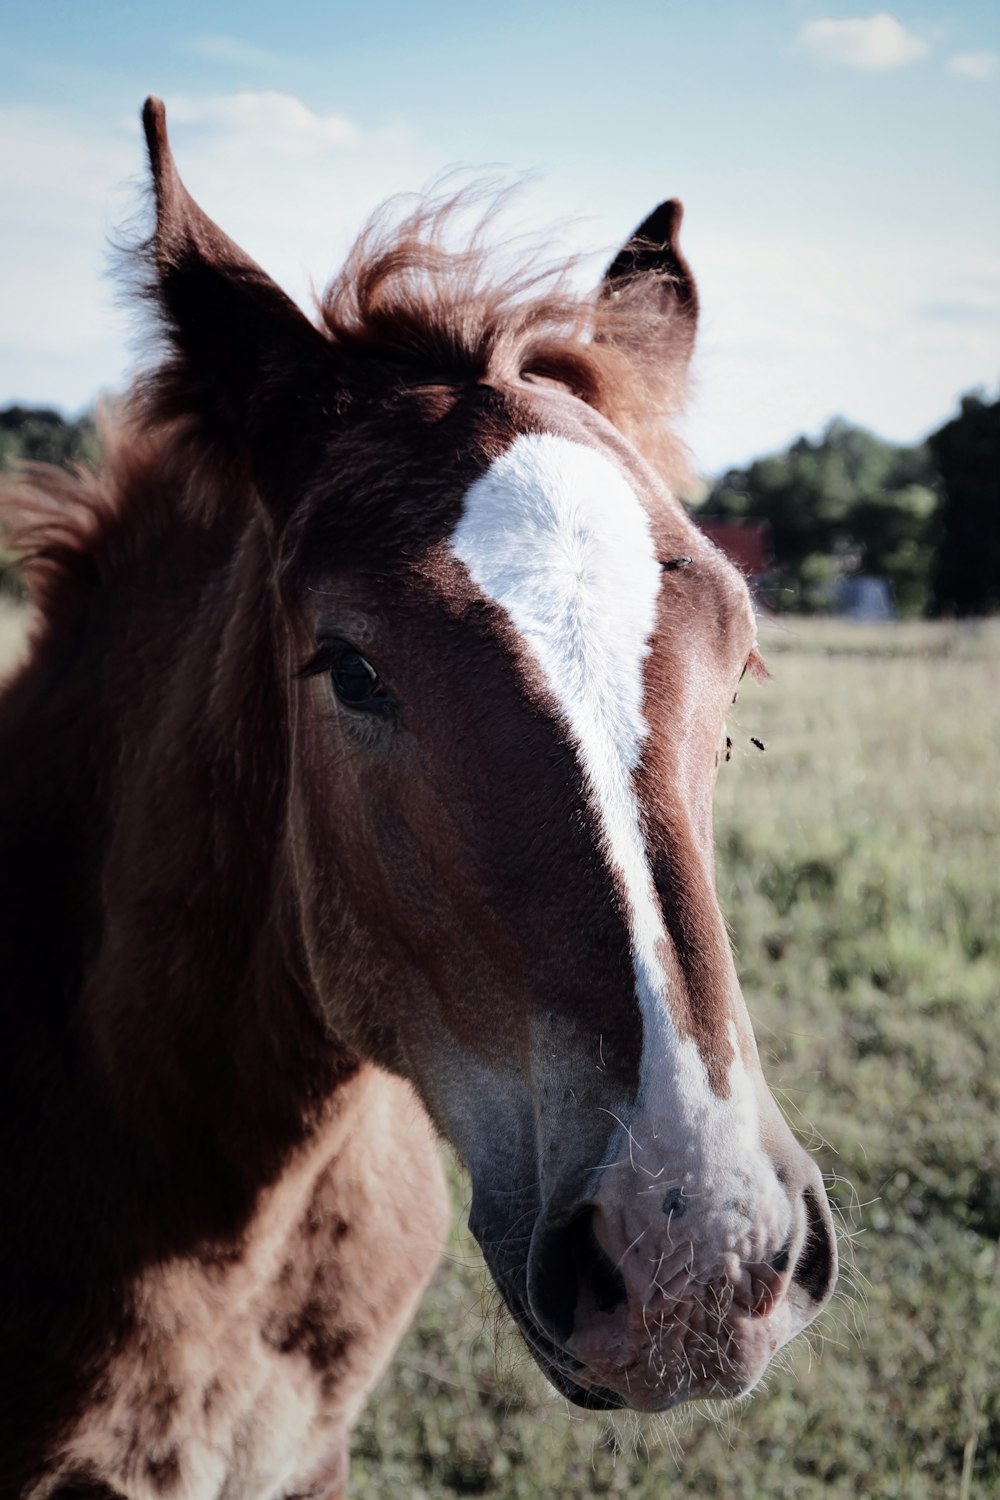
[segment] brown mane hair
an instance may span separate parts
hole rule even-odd
[[[488,246],[488,233],[507,197],[503,195],[482,214],[466,250],[448,248],[454,223],[468,209],[471,195],[462,193],[424,201],[395,224],[384,210],[371,218],[320,301],[321,324],[334,342],[346,349],[460,380],[482,382],[538,378],[562,385],[606,415],[674,485],[685,476],[684,451],[666,427],[684,398],[684,361],[638,362],[633,353],[636,295],[648,297],[648,282],[622,278],[612,296],[577,292],[571,284],[576,258],[549,266],[535,261],[504,275],[498,265],[499,253]]]
[[[503,192],[481,211],[465,248],[454,248],[456,226],[484,197],[480,189],[424,199],[398,218],[391,203],[371,217],[318,303],[319,327],[333,350],[341,351],[362,377],[366,367],[383,383],[393,372],[400,383],[427,380],[461,383],[540,381],[563,386],[600,412],[630,440],[676,491],[688,478],[687,453],[668,420],[683,401],[686,359],[636,360],[634,350],[638,297],[649,297],[648,275],[620,278],[612,295],[579,292],[570,285],[576,259],[545,265],[538,259],[503,273],[487,237],[509,195]],[[66,472],[45,464],[26,464],[0,481],[0,535],[14,555],[33,602],[48,614],[66,585],[100,582],[114,572],[121,557],[155,536],[180,505],[189,513],[214,514],[228,465],[195,424],[178,410],[179,362],[168,346],[166,359],[139,380],[128,398],[100,413],[101,469]],[[155,243],[150,239],[128,252],[142,292],[155,283]],[[682,279],[663,272],[662,281],[678,285]],[[115,524],[128,513],[128,528]]]

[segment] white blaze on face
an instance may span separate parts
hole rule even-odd
[[[737,1059],[731,1097],[723,1103],[713,1093],[695,1044],[679,1038],[666,1009],[666,975],[657,952],[665,930],[641,828],[633,780],[648,727],[643,713],[644,667],[655,622],[662,575],[647,514],[622,470],[600,451],[552,434],[524,434],[470,486],[450,545],[480,590],[501,608],[540,667],[548,689],[560,706],[605,838],[605,856],[623,891],[629,914],[637,996],[643,1017],[644,1045],[639,1109],[652,1135],[669,1122],[694,1148],[698,1175],[756,1144],[756,1111],[749,1079]]]
[[[521,436],[469,489],[451,547],[481,591],[502,608],[542,670],[547,687],[561,707],[605,835],[607,856],[625,892],[630,912],[638,993],[644,1012],[661,1011],[665,977],[655,950],[664,933],[642,836],[632,779],[648,729],[643,712],[643,670],[655,621],[661,574],[647,514],[622,471],[600,451],[555,435],[526,434]]]

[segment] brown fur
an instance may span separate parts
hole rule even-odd
[[[139,259],[163,334],[163,359],[106,425],[99,475],[32,469],[0,501],[38,610],[32,654],[0,699],[0,808],[8,883],[0,909],[0,1160],[10,1213],[0,1266],[0,1497],[224,1495],[282,1500],[266,1475],[281,1472],[296,1494],[341,1495],[350,1428],[413,1311],[447,1230],[447,1204],[426,1108],[442,1129],[462,1070],[488,1068],[508,1093],[476,1101],[497,1168],[516,1165],[500,1105],[526,1086],[537,1009],[558,1034],[601,1038],[602,1071],[580,1089],[593,1110],[566,1137],[592,1163],[605,1147],[608,1100],[635,1097],[640,1054],[628,934],[573,749],[559,733],[545,687],[445,547],[469,485],[520,431],[563,431],[607,449],[656,501],[660,545],[698,558],[703,588],[686,603],[695,655],[674,632],[648,685],[657,728],[687,713],[685,746],[675,756],[669,731],[640,773],[663,804],[650,835],[678,975],[679,1025],[703,1050],[718,1093],[724,1090],[731,962],[712,887],[709,810],[712,741],[749,645],[746,596],[624,439],[668,476],[684,461],[662,418],[680,399],[697,298],[675,241],[680,208],[666,204],[624,250],[593,300],[533,273],[496,280],[481,249],[444,250],[454,200],[422,207],[393,231],[371,227],[322,301],[319,329],[194,205],[176,174],[159,105],[145,111],[158,223]],[[378,718],[341,715],[310,661],[326,634],[348,638],[406,682],[398,737]],[[539,1330],[526,1334],[560,1389],[590,1402]],[[505,1236],[511,1306],[523,1309],[524,1243]],[[541,828],[530,876],[525,886],[525,831]]]

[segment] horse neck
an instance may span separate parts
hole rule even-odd
[[[19,1096],[20,1113],[42,1118],[54,1152],[81,1157],[93,1177],[113,1152],[115,1184],[160,1198],[178,1184],[204,1200],[188,1217],[203,1234],[226,1235],[248,1214],[258,1191],[310,1130],[355,1062],[325,1032],[297,955],[295,897],[284,856],[288,742],[277,626],[263,523],[255,517],[222,549],[217,536],[161,538],[124,582],[55,621],[8,702],[7,728],[0,740],[0,817],[12,834],[17,894],[0,916],[0,948],[11,1053],[32,1079]]]

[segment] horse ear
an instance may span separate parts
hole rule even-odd
[[[679,200],[671,199],[658,206],[640,225],[608,266],[601,283],[598,338],[618,345],[648,361],[667,360],[674,366],[687,364],[694,346],[699,306],[696,285],[688,263],[679,248],[679,234],[684,208]]]
[[[273,467],[273,440],[279,422],[286,426],[286,447],[312,413],[319,417],[336,383],[336,362],[330,344],[283,291],[197,206],[180,179],[168,141],[164,104],[151,96],[144,105],[143,119],[156,204],[156,226],[146,254],[153,273],[148,291],[157,307],[174,355],[152,381],[157,411],[166,416],[193,419],[200,433],[232,459],[249,454],[254,469]]]

